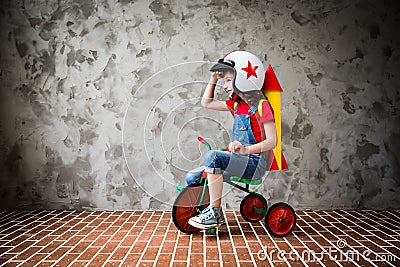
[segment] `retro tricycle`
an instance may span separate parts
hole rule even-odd
[[[241,200],[240,209],[240,213],[245,220],[251,223],[261,221],[265,216],[265,224],[266,228],[270,234],[276,237],[283,237],[288,235],[292,232],[296,225],[296,215],[293,209],[290,205],[281,202],[273,204],[270,208],[268,208],[266,199],[261,195],[255,192],[250,191],[249,186],[262,184],[262,178],[253,180],[244,179],[236,176],[223,177],[223,181],[249,194]],[[184,233],[193,234],[202,230],[192,226],[188,222],[190,218],[199,214],[202,210],[208,206],[210,201],[206,175],[204,172],[199,184],[190,185],[186,187],[176,186],[181,191],[176,199],[173,206],[172,213],[173,222],[178,229]],[[205,145],[211,151],[211,147],[205,139],[199,136],[198,140]],[[239,185],[240,182],[246,186]]]

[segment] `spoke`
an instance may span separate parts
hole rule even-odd
[[[182,216],[180,215],[191,214],[189,215],[193,214],[193,209],[191,208],[180,208],[182,209],[178,209],[176,213],[177,215]]]
[[[184,228],[186,229],[195,228],[193,226],[188,223],[188,220],[185,224]]]
[[[286,217],[286,213],[288,213],[285,211],[287,210],[282,208],[281,211],[281,217],[285,218]]]
[[[285,222],[290,223],[294,222],[293,221],[292,217],[289,216],[283,219],[285,219]]]
[[[276,233],[280,230],[277,229],[279,228],[279,224],[275,224],[277,225],[274,225],[274,229],[273,232]],[[271,226],[271,228],[272,228],[272,227]]]
[[[253,206],[256,206],[258,208],[263,204],[261,203],[257,200],[254,200],[253,202]]]
[[[189,190],[189,198],[190,204],[192,204],[193,206],[194,202],[193,204],[193,199],[194,201],[198,200],[198,194],[197,196],[194,192],[194,190]],[[194,204],[196,205],[198,204],[196,203]]]
[[[272,220],[271,218],[268,220],[269,224],[275,224],[279,223],[279,218],[275,219],[273,218]]]

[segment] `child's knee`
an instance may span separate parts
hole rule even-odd
[[[196,184],[200,182],[202,175],[202,174],[204,170],[204,166],[197,168],[188,172],[187,173],[185,177],[186,183],[189,185]]]
[[[200,177],[194,173],[190,173],[190,172],[186,174],[185,178],[187,185],[189,185],[196,184],[200,182]]]
[[[211,150],[207,152],[204,158],[204,165],[208,167],[214,167],[216,163],[218,157],[217,152],[216,150]]]
[[[222,167],[220,163],[219,156],[219,154],[217,154],[221,151],[213,150],[209,150],[211,151],[208,151],[204,158],[205,172],[215,174],[221,174],[222,172]]]

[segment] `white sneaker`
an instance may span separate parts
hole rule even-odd
[[[222,209],[220,208],[216,208],[211,204],[206,208],[198,215],[194,217],[190,218],[188,223],[193,226],[200,229],[205,229],[212,228],[220,226],[219,225],[224,223],[224,219]]]

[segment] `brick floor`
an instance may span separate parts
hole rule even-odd
[[[182,233],[176,229],[171,219],[171,212],[165,211],[0,211],[0,266],[236,266],[400,266],[400,211],[347,211],[297,211],[297,226],[292,234],[284,238],[274,238],[268,234],[264,225],[264,221],[252,224],[245,222],[238,211],[225,211],[226,225],[220,227],[215,234],[205,232],[189,235]]]

